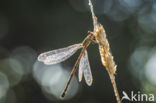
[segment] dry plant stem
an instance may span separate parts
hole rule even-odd
[[[115,76],[111,74],[109,74],[111,82],[113,86],[114,92],[118,103],[121,103],[120,97],[118,92],[115,80]]]
[[[91,11],[93,20],[94,30],[96,29],[97,22],[97,18],[94,13],[93,6],[91,0],[89,0],[89,4]]]
[[[116,72],[116,67],[117,67],[113,59],[113,57],[110,51],[110,49],[108,41],[106,38],[106,34],[104,29],[102,25],[98,25],[97,28],[98,29],[94,32],[95,38],[96,36],[96,41],[97,41],[99,45],[99,49],[101,57],[102,65],[103,63],[104,67],[106,67],[107,70],[111,80],[111,82],[113,86],[114,91],[116,98],[117,102],[120,103],[121,103],[120,97],[118,92],[115,80],[115,76],[114,75]]]
[[[97,23],[97,18],[94,13],[93,6],[91,0],[89,0],[89,5],[91,10],[93,22],[94,28],[94,33],[93,31],[96,40],[99,45],[99,49],[101,57],[102,65],[103,63],[104,67],[106,67],[107,70],[112,83],[113,87],[117,102],[120,103],[121,103],[120,97],[118,92],[115,80],[115,76],[114,75],[116,72],[116,65],[113,59],[113,57],[110,51],[110,47],[108,41],[106,37],[106,34],[104,29],[103,26]]]
[[[111,80],[111,82],[113,86],[114,91],[116,98],[117,102],[120,103],[121,103],[120,97],[118,92],[115,80],[115,76],[114,75],[116,72],[116,67],[117,67],[113,59],[113,57],[110,51],[110,47],[108,41],[106,37],[106,34],[104,29],[102,25],[98,25],[97,28],[96,32],[95,30],[94,32],[95,38],[96,36],[96,41],[97,41],[99,45],[99,49],[101,57],[102,65],[103,63],[104,67],[106,67],[107,70]]]

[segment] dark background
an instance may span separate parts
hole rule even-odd
[[[98,49],[98,45],[92,45],[87,48],[94,81],[91,87],[88,87],[85,82],[79,83],[79,92],[69,99],[65,100],[60,100],[51,93],[48,93],[49,97],[47,97],[42,89],[43,88],[41,84],[37,82],[33,71],[35,63],[39,54],[46,51],[65,47],[74,44],[82,42],[87,35],[87,31],[92,31],[93,29],[91,14],[89,9],[87,0],[6,0],[0,2],[0,76],[0,103],[52,103],[56,102],[75,103],[115,103],[116,101],[111,83],[106,70],[102,65]],[[117,67],[116,80],[120,96],[122,97],[122,91],[124,91],[130,95],[131,91],[145,93],[149,94],[150,93],[156,94],[156,52],[155,46],[156,34],[156,2],[153,0],[97,0],[93,2],[98,20],[105,28],[110,45],[112,54],[113,54]],[[75,55],[61,64],[61,67],[69,72],[74,64],[80,52],[79,50]]]

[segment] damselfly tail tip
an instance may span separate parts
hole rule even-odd
[[[64,99],[65,95],[65,93],[62,93],[60,97],[62,99]]]

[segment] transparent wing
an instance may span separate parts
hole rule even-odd
[[[83,76],[84,73],[85,82],[86,80],[87,85],[91,86],[93,81],[92,72],[91,74],[90,64],[89,64],[87,51],[86,50],[80,61],[79,68],[79,81],[81,81]]]
[[[81,82],[83,77],[84,65],[85,64],[84,59],[84,53],[83,56],[81,58],[79,65],[79,69],[78,74],[79,82]]]
[[[70,46],[69,46],[65,48],[58,49],[43,53],[38,56],[38,61],[45,62],[43,63],[49,65],[52,64],[56,64],[66,60],[67,59],[75,53],[78,49],[82,48],[82,45],[80,44],[75,44]]]

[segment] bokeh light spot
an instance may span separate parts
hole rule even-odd
[[[156,85],[156,54],[153,54],[149,59],[146,64],[145,67],[145,71],[146,77],[149,81],[155,85]]]
[[[36,61],[35,65],[34,63],[33,75],[34,77],[41,86],[43,91],[43,94],[44,92],[46,97],[54,101],[55,100],[59,100],[60,98],[60,96],[62,92],[65,87],[66,84],[69,77],[69,73],[70,73],[69,71],[65,70],[64,69],[60,64],[56,65],[44,65],[43,63]],[[64,99],[68,99],[71,98],[77,93],[78,89],[78,82],[75,76],[74,76],[70,85],[67,91],[67,93]]]
[[[20,62],[15,59],[11,58],[7,58],[0,60],[0,69],[1,67],[0,72],[4,72],[2,73],[6,74],[7,77],[11,86],[13,86],[19,83],[22,78],[23,74],[22,67],[23,69],[23,67]]]
[[[6,75],[4,73],[0,72],[0,103],[5,101],[5,97],[9,88],[9,82]]]

